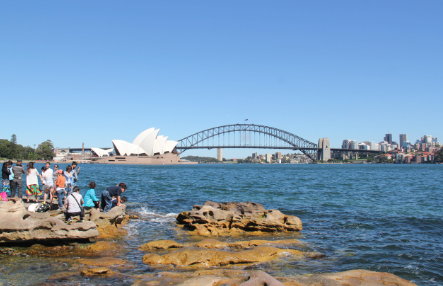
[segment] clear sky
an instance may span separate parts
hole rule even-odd
[[[0,138],[8,139],[15,133],[20,144],[32,146],[50,138],[57,147],[95,147],[111,146],[112,139],[132,141],[140,132],[150,127],[161,128],[160,133],[175,141],[204,129],[223,125],[247,122],[281,128],[316,143],[320,137],[330,137],[331,147],[339,147],[343,139],[380,142],[389,130],[397,141],[399,133],[407,133],[411,142],[426,134],[436,136],[443,142],[441,107],[443,103],[443,1],[351,1],[0,1],[0,91],[2,114]],[[245,157],[255,150],[224,150],[225,158]],[[184,154],[216,156],[216,150],[206,151],[188,151]]]

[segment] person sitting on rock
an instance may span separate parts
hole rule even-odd
[[[65,218],[68,224],[69,223],[71,222],[71,217],[74,216],[80,216],[80,221],[83,221],[83,217],[84,213],[81,211],[81,207],[79,206],[84,203],[83,200],[82,196],[80,193],[80,188],[77,186],[75,186],[71,194],[67,196],[65,204],[66,211],[65,212]]]
[[[109,187],[101,193],[101,208],[104,212],[108,212],[112,207],[112,198],[113,196],[117,197],[117,206],[121,206],[121,195],[127,188],[126,184],[124,183],[117,184],[119,185]]]
[[[95,191],[96,183],[94,182],[90,182],[89,185],[90,189],[86,192],[84,200],[85,202],[83,206],[85,207],[85,210],[89,210],[93,208],[97,208],[95,209],[99,210],[99,200],[96,196]]]

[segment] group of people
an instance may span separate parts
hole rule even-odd
[[[95,192],[96,182],[89,182],[89,190],[86,192],[84,200],[80,193],[80,189],[76,184],[80,172],[80,168],[75,161],[65,169],[66,171],[61,170],[56,163],[53,171],[50,167],[50,162],[47,162],[41,169],[41,174],[36,169],[33,162],[28,163],[26,171],[22,165],[22,160],[19,159],[14,167],[11,161],[4,162],[2,168],[2,185],[3,189],[0,193],[0,200],[7,200],[7,194],[13,197],[23,198],[22,181],[22,176],[26,174],[26,184],[27,202],[29,202],[29,198],[34,196],[36,204],[39,198],[43,193],[43,204],[46,203],[48,195],[51,203],[56,196],[58,201],[59,211],[64,207],[66,220],[70,221],[71,217],[80,215],[80,220],[83,220],[82,206],[87,210],[93,208],[102,211],[107,212],[114,206],[121,206],[127,199],[121,194],[127,190],[126,183],[121,183],[115,186],[108,187],[106,190],[102,191],[101,200],[98,199]],[[38,177],[43,185],[40,189],[38,182]]]

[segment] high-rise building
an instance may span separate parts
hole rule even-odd
[[[271,163],[272,159],[272,155],[269,153],[267,153],[266,156],[266,162]]]
[[[384,140],[385,141],[389,143],[390,144],[392,144],[392,134],[389,133],[385,135]]]
[[[275,158],[276,160],[284,158],[283,157],[281,153],[282,152],[276,152],[275,154]]]
[[[256,151],[255,153],[252,153],[252,157],[253,159],[257,159],[258,155]]]
[[[349,145],[349,149],[357,150],[359,149],[358,144],[359,143],[355,140],[351,140]]]
[[[432,136],[430,135],[424,135],[422,139],[422,143],[432,143]]]
[[[223,161],[223,149],[221,148],[217,148],[217,160],[222,161]]]
[[[343,149],[349,149],[349,145],[351,140],[347,139],[345,139],[344,141],[343,139],[342,148]]]
[[[408,141],[407,134],[400,134],[399,137],[400,146],[402,147],[404,146],[404,142],[407,142]]]

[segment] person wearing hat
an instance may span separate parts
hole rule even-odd
[[[59,169],[61,170],[57,170],[57,174],[58,174],[57,180],[55,184],[56,188],[56,192],[58,201],[59,209],[57,210],[62,210],[63,204],[63,199],[66,194],[65,188],[66,186],[66,179],[63,173],[63,170]]]
[[[23,180],[22,179],[22,175],[26,173],[25,172],[24,168],[22,165],[22,160],[18,158],[16,165],[12,167],[12,171],[14,175],[11,186],[11,197],[16,197],[16,190],[17,192],[18,198],[22,199],[23,195],[23,190],[22,185]]]

